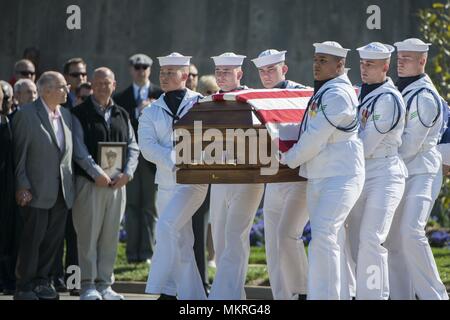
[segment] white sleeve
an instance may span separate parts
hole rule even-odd
[[[344,96],[331,91],[324,94],[321,105],[315,114],[310,109],[307,120],[306,130],[302,133],[298,142],[289,150],[281,156],[281,163],[286,164],[291,168],[295,168],[311,160],[325,148],[330,137],[338,129],[334,126],[348,126],[352,121],[348,111],[353,107],[349,97]],[[324,117],[324,111],[326,116],[332,123],[332,124]]]
[[[431,93],[426,92],[418,94],[413,100],[409,111],[406,117],[405,129],[402,138],[402,144],[399,151],[403,159],[407,159],[410,158],[418,153],[428,135],[431,128],[427,128],[424,124],[430,126],[435,118],[440,107],[441,106],[436,106],[436,102]],[[417,104],[417,99],[419,100]],[[435,125],[437,125],[438,121]]]
[[[144,111],[139,119],[138,134],[139,147],[144,158],[149,161],[156,164],[158,166],[164,167],[170,170],[174,170],[175,164],[171,157],[172,149],[164,146],[160,144],[151,114]]]
[[[365,158],[371,156],[385,136],[385,135],[399,117],[405,116],[401,105],[396,107],[396,99],[391,95],[382,95],[374,105],[373,112],[368,118],[364,129],[360,132],[359,136],[363,142]],[[398,103],[402,103],[400,100]],[[397,108],[400,107],[400,110]]]

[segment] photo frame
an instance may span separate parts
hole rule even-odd
[[[123,172],[125,164],[126,154],[126,150],[127,144],[124,142],[98,142],[98,164],[111,179],[115,179],[119,174]]]

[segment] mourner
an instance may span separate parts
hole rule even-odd
[[[16,270],[17,286],[14,298],[20,300],[35,300],[39,299],[54,300],[60,298],[48,278],[61,242],[63,238],[67,214],[73,203],[74,193],[72,170],[72,117],[69,111],[60,106],[67,101],[68,87],[63,76],[56,72],[46,72],[40,78],[37,85],[40,98],[34,102],[22,107],[14,117],[12,126],[13,130],[14,156],[16,183],[16,200],[19,205],[23,221],[23,231],[21,237]]]
[[[119,238],[120,222],[125,209],[126,194],[125,187],[132,178],[136,169],[139,151],[127,111],[113,101],[111,97],[116,85],[114,73],[110,69],[102,67],[95,70],[92,79],[93,94],[88,100],[72,109],[74,116],[74,129],[76,189],[77,193],[73,209],[73,222],[77,235],[78,255],[81,272],[81,283],[80,300],[124,300],[123,296],[112,290],[111,286],[114,281],[113,272]],[[99,155],[103,154],[99,149],[102,142],[122,145],[125,149],[123,163],[118,166],[123,171],[117,175],[110,176],[105,172],[106,166],[102,167],[103,162]]]
[[[395,299],[414,299],[416,295],[420,300],[433,299],[449,299],[446,289],[441,280],[438,271],[425,231],[426,224],[429,218],[434,203],[439,193],[442,182],[442,157],[436,146],[440,139],[443,122],[443,113],[441,99],[429,76],[425,72],[429,44],[414,38],[395,43],[398,52],[397,61],[397,68],[399,79],[396,84],[398,89],[402,94],[406,107],[406,123],[399,152],[405,163],[408,170],[404,195],[402,200],[396,212],[386,246],[389,251],[389,268],[390,298]]]
[[[160,86],[165,93],[149,107],[144,109],[143,113],[139,120],[139,145],[145,159],[156,164],[157,169],[155,181],[158,186],[157,201],[157,209],[160,215],[156,227],[156,245],[146,289],[146,293],[160,294],[160,299],[173,299],[177,297],[181,299],[205,299],[206,295],[196,262],[193,249],[194,237],[192,226],[192,216],[201,205],[206,197],[208,185],[185,185],[177,184],[175,174],[175,159],[173,145],[173,125],[189,111],[198,100],[201,95],[186,88],[186,80],[188,79],[190,58],[177,53],[173,53],[167,56],[158,58],[161,67],[160,72]]]
[[[308,220],[308,216],[306,204],[306,182],[275,183],[268,183],[265,190],[263,211],[264,215],[265,241],[268,271],[272,292],[275,299],[305,299],[307,290],[307,284],[308,262],[303,242],[301,238],[304,228]],[[305,88],[305,86],[285,79],[288,68],[285,62],[286,51],[279,51],[272,49],[263,51],[257,58],[252,60],[258,69],[261,82],[266,89],[298,89]]]
[[[155,176],[156,168],[154,164],[146,160],[140,155],[134,179],[127,186],[127,197],[125,222],[127,237],[126,250],[126,254],[128,262],[133,263],[146,262],[150,264],[154,249],[155,236],[154,235],[156,222],[158,217],[156,207],[156,196],[157,188],[155,182]],[[159,98],[162,93],[161,89],[149,80],[153,63],[152,59],[146,55],[142,54],[135,54],[129,58],[129,68],[133,83],[126,89],[114,97],[114,101],[126,109],[130,116],[130,120],[136,135],[138,128],[138,121],[144,107],[149,106],[151,102]]]
[[[312,238],[309,249],[308,299],[350,299],[345,280],[340,276],[347,276],[343,269],[345,258],[342,240],[345,220],[360,195],[364,182],[364,155],[363,144],[358,137],[357,114],[358,99],[352,85],[345,72],[345,60],[348,50],[343,48],[339,43],[331,41],[314,44],[315,52],[313,65],[315,84],[314,95],[310,101],[301,126],[301,134],[297,143],[281,157],[281,163],[287,164],[292,168],[300,167],[300,175],[307,178],[307,203],[310,219]]]

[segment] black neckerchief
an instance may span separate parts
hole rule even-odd
[[[178,109],[183,99],[187,92],[187,89],[179,89],[181,90],[176,90],[168,92],[165,94],[164,99],[165,102],[171,111],[173,115],[177,115]]]
[[[282,89],[286,89],[288,85],[288,80],[283,80],[273,87],[273,88]]]
[[[424,77],[425,77],[425,73],[415,76],[407,77],[399,77],[396,83],[396,85],[399,91],[401,92],[408,86],[412,83]]]
[[[386,80],[380,83],[369,84],[363,83],[361,87],[360,99],[361,103],[367,95],[387,82],[388,81],[386,78]]]
[[[330,78],[332,79],[322,80],[315,80],[314,83],[314,94],[316,94],[325,83],[335,78]]]
[[[227,93],[236,91],[245,90],[246,88],[246,87],[242,85],[234,89],[228,91],[220,90],[219,89],[219,93]]]

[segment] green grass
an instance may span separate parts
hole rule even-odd
[[[147,279],[149,268],[145,263],[137,264],[128,264],[126,260],[125,249],[125,244],[119,243],[118,255],[115,266],[115,275],[116,281],[147,281]],[[249,262],[249,268],[247,274],[246,283],[250,285],[268,285],[269,283],[266,264],[265,249],[260,247],[252,247]],[[432,248],[433,252],[442,280],[446,286],[450,289],[450,249],[442,248]],[[208,271],[208,275],[211,282],[215,274],[215,269],[209,268]]]

